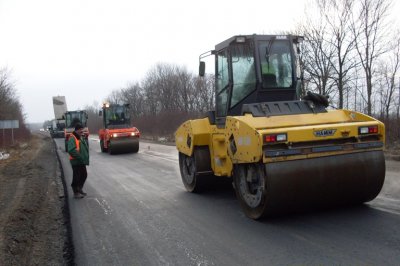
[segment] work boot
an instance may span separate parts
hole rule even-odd
[[[81,189],[83,188],[79,188],[79,190],[78,190],[80,194],[83,194],[81,195],[85,196],[88,194]]]
[[[78,192],[75,192],[74,194],[74,198],[78,199],[79,198],[84,198],[84,195]]]

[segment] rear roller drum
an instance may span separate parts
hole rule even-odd
[[[235,166],[234,173],[234,183],[235,187],[236,195],[239,201],[241,207],[246,215],[250,218],[254,219],[258,219],[262,217],[266,209],[266,177],[264,169],[262,165],[256,164],[239,164]]]
[[[188,156],[182,153],[179,153],[179,162],[180,170],[182,181],[187,191],[191,192],[195,192],[199,189],[196,188],[196,171],[195,160],[193,156]]]
[[[201,171],[204,163],[201,159],[201,152],[195,151],[193,156],[188,156],[182,153],[179,153],[179,162],[180,170],[182,181],[187,191],[196,193],[203,191],[208,185],[212,176],[207,172]],[[196,158],[200,160],[200,161],[196,161]]]

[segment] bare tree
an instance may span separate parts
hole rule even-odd
[[[388,51],[388,47],[384,44],[389,40],[385,39],[388,35],[388,25],[386,24],[386,20],[391,4],[391,0],[358,0],[357,2],[360,7],[360,11],[352,20],[352,30],[355,37],[354,42],[363,69],[365,73],[365,79],[367,94],[367,113],[372,116],[372,111],[373,99],[372,101],[373,89],[374,69],[377,60],[381,55]]]
[[[321,15],[316,17],[314,14],[306,14],[307,18],[306,22],[304,24],[300,25],[298,30],[300,34],[304,36],[305,41],[302,47],[301,61],[303,66],[305,89],[315,90],[317,93],[332,96],[334,83],[331,78],[333,74],[333,68],[331,62],[333,59],[334,52],[331,46],[326,42],[327,36],[327,22],[325,18],[322,14],[322,10],[318,10]]]
[[[390,110],[394,107],[395,101],[394,97],[396,92],[397,87],[397,83],[396,76],[398,75],[400,67],[400,37],[396,43],[395,49],[393,49],[389,56],[386,60],[380,62],[378,70],[379,76],[379,84],[380,84],[379,88],[381,101],[382,115],[387,119],[389,118]]]
[[[178,101],[179,106],[179,110],[186,112],[190,112],[192,110],[193,104],[192,106],[193,96],[193,91],[194,87],[193,80],[193,75],[189,73],[188,72],[185,68],[177,68],[176,74],[177,76],[177,87],[179,100]]]
[[[329,58],[333,71],[332,77],[336,85],[339,101],[338,106],[341,110],[344,106],[344,95],[346,91],[348,96],[349,81],[352,79],[352,71],[358,66],[358,62],[355,60],[353,51],[355,50],[354,36],[351,30],[351,15],[353,11],[353,0],[317,0],[317,4],[325,19],[327,24],[327,32],[328,38],[325,40],[333,53]]]
[[[131,115],[133,117],[139,117],[145,114],[145,100],[144,93],[142,88],[137,81],[136,83],[128,85],[128,87],[121,90],[121,93],[125,103],[127,103],[130,105]]]
[[[16,90],[13,83],[10,80],[10,75],[8,70],[4,68],[5,69],[0,69],[0,120],[19,120],[19,129],[15,131],[14,135],[15,139],[24,139],[29,138],[30,134],[25,124],[25,116],[23,112],[23,108],[18,97],[17,98]],[[0,143],[2,146],[11,142],[7,139],[0,138]],[[4,134],[6,137],[11,134]],[[5,141],[5,143],[1,142]]]
[[[122,101],[123,96],[121,90],[117,89],[118,90],[113,90],[107,98],[106,101],[113,104],[119,104],[123,103],[123,99]]]
[[[85,108],[84,108],[88,115],[87,125],[89,129],[89,130],[92,134],[93,132],[97,134],[98,130],[103,127],[103,123],[102,118],[103,117],[99,116],[99,111],[101,107],[101,106],[98,102],[94,102],[93,105],[89,106],[85,106]]]
[[[332,58],[332,51],[327,50],[330,49],[325,46],[321,35],[319,35],[324,33],[322,28],[320,32],[315,31],[306,33],[306,43],[303,56],[303,61],[306,74],[305,78],[306,78],[309,84],[313,84],[319,94],[328,94],[332,93],[333,84],[331,79],[332,73],[332,66],[330,62]]]
[[[10,81],[9,75],[10,76],[8,69],[1,69],[0,72],[0,119],[16,119],[20,120],[20,123],[25,121],[25,117],[22,110],[22,106],[16,93],[15,85]]]
[[[11,82],[10,81],[9,77],[9,73],[7,69],[1,69],[0,72],[0,119],[14,119],[13,117],[19,110],[19,104],[14,87],[13,83]]]
[[[156,79],[152,72],[154,71],[153,69],[148,72],[147,73],[145,77],[141,82],[141,87],[143,88],[144,94],[145,104],[144,113],[147,114],[156,115],[158,112],[157,91],[155,84],[156,83],[155,79]]]
[[[176,67],[172,65],[159,63],[148,72],[142,84],[145,94],[150,113],[155,115],[162,111],[168,111],[172,110],[176,108],[178,95],[176,88],[177,80],[175,75],[175,71]]]
[[[194,90],[195,99],[197,99],[198,100],[194,102],[194,109],[193,111],[201,112],[203,113],[210,110],[214,110],[215,108],[215,100],[214,102],[215,94],[215,76],[213,75],[207,75],[203,77],[194,77],[193,80],[194,85],[195,92]]]

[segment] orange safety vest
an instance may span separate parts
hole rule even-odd
[[[75,139],[76,149],[79,153],[80,150],[79,141],[72,133],[71,136]],[[69,159],[71,160],[75,159],[70,155]]]

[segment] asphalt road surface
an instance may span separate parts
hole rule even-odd
[[[253,265],[400,265],[400,162],[388,161],[385,185],[380,195],[373,201],[358,207],[300,214],[254,221],[244,216],[235,197],[234,192],[229,183],[223,184],[206,193],[196,194],[186,192],[180,178],[176,147],[149,143],[141,141],[139,153],[135,154],[109,155],[100,151],[99,142],[90,139],[90,165],[88,169],[88,178],[84,189],[89,195],[83,199],[73,199],[71,188],[72,172],[64,146],[63,139],[56,139],[69,193],[69,201],[76,265]]]

